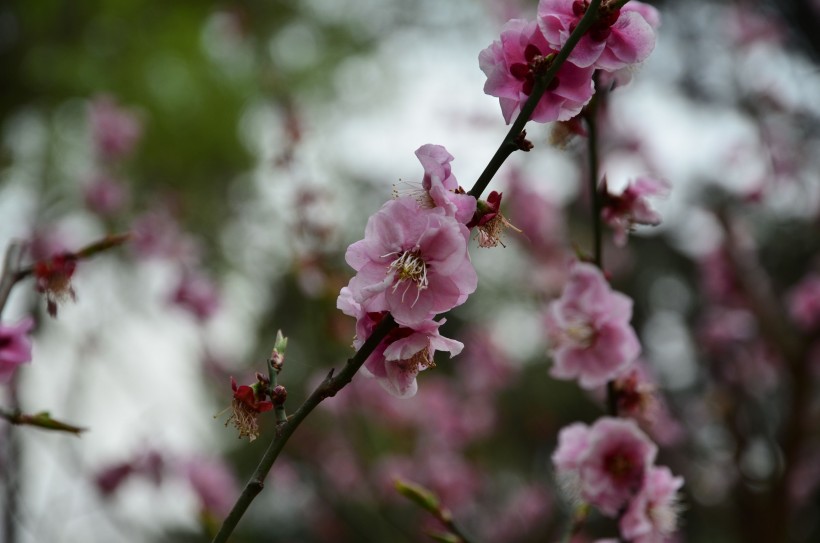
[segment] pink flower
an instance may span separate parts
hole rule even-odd
[[[620,530],[623,537],[633,543],[665,543],[676,529],[679,510],[678,499],[678,491],[683,485],[683,477],[674,477],[669,469],[665,467],[653,467],[647,472],[642,489],[632,500],[620,521]]]
[[[122,210],[128,199],[128,191],[126,186],[120,181],[105,175],[99,175],[92,179],[90,183],[84,187],[84,196],[86,207],[92,211],[100,215],[109,217],[114,216]]]
[[[176,288],[170,299],[172,303],[190,312],[200,321],[206,321],[217,311],[220,305],[219,293],[216,286],[210,279],[202,275],[185,269]]]
[[[550,372],[553,377],[561,379],[579,379],[581,387],[588,389],[603,385],[626,369],[636,358],[640,351],[640,345],[636,335],[629,323],[632,311],[632,300],[625,295],[612,291],[601,272],[591,264],[577,263],[571,268],[569,280],[560,298],[550,303],[547,309],[546,324],[547,332],[553,354],[554,364]]]
[[[647,471],[654,461],[658,449],[632,420],[604,417],[595,422],[590,428],[578,422],[562,430],[559,434],[559,445],[552,457],[559,478],[574,480],[581,499],[595,506],[608,516],[614,516],[641,489]]]
[[[558,51],[550,46],[535,23],[520,19],[512,19],[503,27],[500,40],[494,42],[479,54],[479,66],[488,78],[484,86],[485,93],[499,98],[503,116],[509,125],[532,93],[537,72],[545,68],[547,61],[545,57]],[[531,119],[537,122],[565,121],[575,116],[590,99],[594,91],[591,67],[580,68],[571,62],[565,62],[560,68],[533,112]]]
[[[654,27],[658,25],[660,18],[656,10],[650,6],[634,0],[619,9],[607,7],[608,2],[604,1],[599,9],[598,19],[580,40],[567,59],[580,67],[586,68],[590,66],[607,71],[614,71],[629,65],[644,61],[654,49],[655,41]],[[586,0],[540,0],[538,8],[538,23],[547,41],[553,49],[560,49],[564,45],[586,11],[589,5]]]
[[[166,258],[188,263],[197,262],[200,256],[200,249],[195,240],[181,231],[177,222],[168,210],[162,209],[154,211],[150,211],[136,218],[132,225],[133,236],[131,245],[139,258]]]
[[[419,202],[423,207],[442,207],[448,215],[455,217],[459,223],[466,224],[472,217],[476,208],[476,199],[466,193],[460,188],[456,179],[452,174],[450,164],[454,157],[448,153],[443,146],[430,144],[426,144],[416,150],[415,154],[424,168],[424,175],[422,185],[426,197]]]
[[[9,381],[16,370],[21,364],[30,362],[32,355],[32,344],[29,335],[34,326],[34,321],[31,317],[27,317],[13,325],[8,325],[0,324],[0,382],[4,383]]]
[[[605,179],[603,184],[604,200],[602,211],[602,219],[615,230],[614,239],[617,246],[626,246],[627,233],[633,230],[636,224],[655,226],[661,223],[661,216],[650,207],[647,198],[655,196],[664,197],[668,195],[670,187],[667,182],[646,177],[642,177],[630,182],[620,195],[614,195],[608,192]]]
[[[789,312],[792,318],[799,326],[805,330],[812,330],[820,325],[820,275],[816,274],[810,274],[791,290],[787,297]]]
[[[235,501],[239,495],[239,488],[235,477],[226,464],[215,458],[191,458],[184,466],[188,481],[199,499],[202,511],[219,518],[224,518],[231,510]]]
[[[452,357],[460,353],[463,348],[463,343],[439,335],[438,329],[446,320],[436,321],[429,319],[415,324],[411,327],[400,326],[389,333],[368,358],[363,367],[364,374],[375,378],[390,394],[399,398],[408,398],[414,396],[418,389],[416,377],[419,372],[435,365],[433,360],[435,351],[448,351]],[[357,318],[356,335],[353,346],[358,351],[387,312],[368,312],[354,300],[352,292],[348,287],[343,287],[336,305],[345,313]]]
[[[98,153],[102,158],[113,160],[123,158],[132,152],[142,133],[142,127],[136,115],[118,105],[111,96],[100,96],[93,100],[90,110],[90,120],[94,143]]]
[[[477,286],[477,277],[467,250],[468,229],[440,208],[426,209],[420,207],[411,197],[402,197],[388,202],[368,220],[364,239],[352,244],[346,252],[346,261],[359,273],[350,280],[349,288],[355,302],[366,306],[366,311],[389,311],[399,324],[411,327],[428,320],[433,316],[463,303]]]

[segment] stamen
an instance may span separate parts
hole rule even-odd
[[[400,254],[388,267],[388,271],[396,272],[397,280],[393,287],[394,293],[402,283],[406,281],[408,282],[402,294],[402,302],[404,301],[404,297],[410,287],[410,283],[414,283],[417,288],[417,294],[415,299],[413,305],[418,301],[421,291],[427,289],[429,285],[426,264],[419,254],[418,250],[413,251],[406,251],[399,253],[391,253],[383,256],[385,257],[395,254]]]

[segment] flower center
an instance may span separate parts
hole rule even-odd
[[[402,295],[402,302],[407,290],[411,284],[415,284],[417,288],[416,301],[422,290],[428,289],[429,284],[426,263],[422,258],[418,249],[411,251],[404,251],[389,265],[388,270],[395,272],[397,279],[393,287],[394,292],[402,283],[407,282],[408,284]]]
[[[617,481],[625,483],[630,482],[636,476],[635,467],[629,455],[621,451],[617,451],[605,457],[604,462],[604,466],[605,470],[611,477]]]
[[[510,66],[510,72],[518,81],[523,81],[522,92],[528,96],[532,93],[535,82],[535,74],[546,67],[548,60],[541,52],[536,45],[531,43],[526,46],[524,53],[526,63],[515,63]],[[546,89],[550,91],[554,90],[559,86],[558,77],[554,77]]]
[[[590,347],[594,344],[596,337],[596,332],[592,326],[584,320],[572,323],[566,327],[564,331],[567,338],[579,347],[585,349]]]

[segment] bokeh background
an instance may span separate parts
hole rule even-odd
[[[218,526],[273,434],[272,420],[262,420],[262,437],[250,444],[216,415],[231,403],[230,375],[249,383],[264,366],[279,328],[290,338],[282,379],[292,411],[323,376],[350,356],[354,322],[334,308],[339,290],[352,276],[343,259],[345,247],[361,237],[368,215],[423,172],[412,152],[425,143],[443,144],[455,157],[452,173],[469,189],[506,132],[496,99],[485,95],[477,58],[510,17],[534,18],[535,2],[325,0],[247,2],[5,1],[0,6],[0,241],[27,240],[31,260],[84,245],[111,232],[138,231],[140,242],[80,264],[73,282],[78,300],[62,304],[52,320],[30,282],[17,286],[2,319],[37,314],[34,358],[2,392],[3,406],[46,412],[90,429],[79,438],[0,423],[4,542],[203,541]],[[820,427],[816,402],[816,333],[789,312],[795,286],[818,271],[820,172],[820,3],[811,0],[654,2],[663,16],[655,52],[626,85],[609,95],[602,132],[603,171],[614,188],[644,173],[670,181],[672,194],[658,205],[664,225],[637,231],[626,248],[605,247],[605,263],[615,286],[635,299],[634,325],[643,341],[645,369],[657,384],[660,416],[646,429],[661,446],[660,460],[685,477],[680,542],[816,541],[820,536]],[[505,191],[505,215],[525,232],[507,235],[504,248],[471,250],[480,278],[478,292],[448,316],[444,334],[466,343],[463,354],[421,374],[416,398],[397,401],[363,376],[318,409],[299,430],[236,534],[234,541],[422,541],[433,522],[392,490],[392,477],[402,476],[434,489],[476,541],[560,541],[570,511],[553,478],[549,459],[561,426],[600,417],[602,398],[551,378],[541,318],[545,303],[559,294],[574,250],[591,248],[583,138],[562,138],[560,126],[529,126],[534,151],[513,155],[489,188]],[[615,535],[612,522],[593,516],[574,542]],[[99,123],[113,122],[124,148],[100,152]],[[772,317],[801,346],[797,356],[767,331]],[[747,278],[762,278],[769,306],[762,310]]]

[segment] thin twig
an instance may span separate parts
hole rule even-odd
[[[257,467],[213,541],[213,543],[225,543],[252,501],[260,493],[264,486],[264,481],[282,449],[295,430],[314,408],[325,399],[333,396],[351,381],[355,374],[382,340],[397,326],[392,316],[388,315],[379,324],[356,354],[348,360],[343,369],[334,376],[333,370],[286,422],[277,426],[276,434]]]

